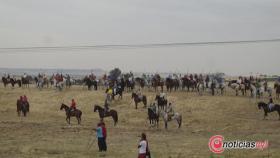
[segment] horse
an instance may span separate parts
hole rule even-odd
[[[163,89],[164,83],[165,82],[161,81],[161,77],[158,75],[157,75],[153,77],[152,80],[152,88],[153,86],[156,92],[158,91],[158,87],[162,88],[161,89],[161,92],[163,92]]]
[[[126,79],[125,81],[125,85],[127,89],[127,92],[132,91],[135,87],[135,81],[134,83],[133,79]]]
[[[135,82],[143,89],[145,85],[145,79],[138,77],[136,79],[135,77]]]
[[[274,104],[274,107],[270,110],[268,106],[269,105],[263,102],[259,102],[258,104],[258,108],[261,109],[261,107],[264,111],[264,118],[262,119],[265,119],[267,115],[267,113],[271,113],[272,112],[277,111],[279,115],[279,121],[280,119],[280,105],[276,104]]]
[[[145,109],[147,105],[147,97],[144,95],[140,98],[137,94],[133,92],[132,95],[132,99],[134,100],[135,104],[135,109],[137,109],[138,103],[143,102],[144,106]]]
[[[98,84],[96,80],[92,80],[88,77],[85,77],[83,81],[85,84],[86,86],[87,84],[88,90],[91,90],[93,85],[95,91],[96,89],[97,91],[98,85]]]
[[[167,129],[167,125],[169,121],[173,120],[176,120],[178,124],[178,128],[180,128],[182,124],[182,115],[178,113],[174,113],[174,117],[173,115],[170,120],[168,118],[168,113],[166,111],[162,110],[161,111],[160,113],[164,121],[165,127],[165,129]]]
[[[167,91],[167,92],[171,92],[174,86],[174,82],[173,79],[172,79],[168,77],[168,79],[167,77],[165,83]]]
[[[114,100],[116,95],[119,95],[119,98],[123,99],[122,98],[123,92],[123,88],[119,86],[117,86],[117,87],[113,89],[112,98]]]
[[[62,103],[60,109],[61,110],[63,110],[64,109],[66,113],[66,120],[68,123],[69,125],[70,123],[70,117],[76,117],[78,121],[78,125],[79,124],[81,123],[81,119],[82,113],[81,111],[77,109],[73,111],[66,105]]]
[[[31,84],[32,78],[31,76],[27,76],[25,77],[21,77],[22,88],[23,87],[29,88],[29,84]]]
[[[66,78],[66,88],[70,88],[72,86],[73,82],[73,81],[68,75]]]
[[[232,82],[231,80],[228,84],[228,86],[234,90],[235,90],[236,94],[236,96],[238,96],[238,92],[241,88],[240,84],[239,84],[233,81],[235,81],[234,79]]]
[[[280,84],[276,82],[274,85],[274,88],[276,92],[276,98],[279,99],[280,93]]]
[[[204,87],[204,83],[203,82],[199,82],[197,86],[198,93],[201,97],[203,95]]]
[[[162,97],[159,96],[161,95],[156,95],[155,100],[157,101],[158,109],[163,109],[163,111],[166,107],[168,102],[167,99],[166,99]]]
[[[184,77],[180,80],[182,80],[182,89],[188,88],[187,89],[187,91],[190,91],[190,87],[191,88],[193,92],[197,87],[197,81],[193,79],[189,79],[188,77]]]
[[[151,125],[155,123],[158,128],[159,120],[159,114],[158,113],[153,111],[150,106],[148,109],[148,117],[150,124]]]
[[[27,102],[28,103],[23,103],[22,101],[18,99],[17,102],[17,112],[19,117],[22,111],[23,114],[25,118],[28,111],[29,113],[29,103]]]
[[[5,88],[8,84],[11,84],[13,88],[15,85],[16,84],[18,84],[19,87],[21,87],[21,81],[16,79],[10,78],[2,77],[2,81],[4,85]]]
[[[118,121],[118,114],[116,110],[113,110],[113,109],[106,113],[105,112],[104,108],[103,108],[98,105],[94,105],[94,112],[98,111],[100,119],[104,120],[103,119],[103,118],[108,117],[112,116],[110,117],[112,117],[114,121],[114,125],[115,127]]]

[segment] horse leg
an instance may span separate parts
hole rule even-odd
[[[266,113],[265,111],[263,120],[265,120],[265,119],[267,115],[267,111]]]
[[[157,128],[158,128],[159,121],[158,117],[156,120]]]
[[[165,129],[167,129],[167,121],[165,121]]]
[[[78,124],[80,124],[79,121],[79,117],[77,115],[76,118],[78,122]]]
[[[135,102],[135,109],[137,109],[137,104],[139,103]]]
[[[280,110],[278,108],[278,111],[277,111],[279,115],[279,121],[280,119]]]

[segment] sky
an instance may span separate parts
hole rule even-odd
[[[91,0],[26,0],[22,1],[14,0],[0,0],[0,48],[31,47],[73,46],[88,45],[110,45],[164,43],[172,43],[251,40],[268,39],[280,39],[280,0],[172,0]],[[119,67],[125,71],[156,72],[192,72],[203,73],[220,71],[233,75],[256,73],[279,74],[280,42],[266,42],[261,43],[179,46],[149,48],[109,48],[49,50],[23,50],[19,49],[13,50],[0,49],[0,67],[19,68],[68,68],[87,69],[100,68],[105,70]]]

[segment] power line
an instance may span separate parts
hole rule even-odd
[[[280,42],[280,38],[276,38],[274,39],[270,39],[252,40],[248,40],[228,41],[216,41],[200,42],[196,42],[168,43],[157,43],[137,44],[129,44],[109,45],[90,45],[70,46],[62,46],[42,47],[12,47],[0,48],[0,53],[5,53],[5,51],[15,51],[19,50],[23,51],[34,50],[69,50],[78,49],[76,50],[85,49],[113,49],[132,48],[150,48],[167,47],[186,46],[190,46],[209,45],[213,45],[232,44],[247,44],[256,43],[275,42]]]

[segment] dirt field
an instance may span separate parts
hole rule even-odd
[[[263,111],[257,109],[256,102],[246,97],[236,97],[233,92],[227,91],[226,96],[215,96],[213,97],[208,94],[204,96],[199,96],[195,93],[179,92],[168,94],[168,99],[175,103],[175,110],[183,115],[183,123],[181,129],[177,129],[176,121],[169,123],[169,129],[165,130],[161,119],[159,129],[150,127],[147,120],[147,110],[142,108],[142,103],[137,111],[131,103],[131,97],[130,93],[125,93],[123,99],[124,100],[114,101],[111,108],[117,110],[119,114],[119,124],[114,128],[113,121],[110,117],[105,119],[108,131],[108,136],[107,140],[108,146],[107,158],[130,158],[137,157],[137,152],[138,136],[142,132],[146,132],[150,145],[152,156],[156,158],[178,158],[201,157],[209,157],[212,155],[208,147],[208,142],[210,137],[217,134],[223,135],[226,140],[240,140],[269,141],[269,149],[263,150],[227,150],[222,155],[226,157],[240,157],[244,158],[253,157],[280,157],[280,124],[277,113],[270,114],[267,120],[263,120]],[[40,91],[34,88],[27,89],[17,88],[13,89],[9,88],[5,88],[1,84],[0,92],[0,157],[6,158],[23,157],[29,158],[46,157],[103,157],[98,153],[96,141],[90,149],[86,148],[88,143],[95,136],[91,129],[99,122],[98,113],[93,113],[93,104],[102,104],[104,101],[104,91],[88,91],[79,87],[73,87],[69,90],[58,92],[52,89],[44,89]],[[81,125],[77,125],[77,120],[72,118],[71,126],[68,126],[65,120],[65,112],[59,110],[61,103],[70,104],[71,98],[75,98],[79,108],[83,113]],[[18,117],[16,111],[16,99],[23,94],[28,95],[31,106],[30,112],[26,118]],[[154,99],[155,93],[146,91],[142,92],[148,96],[149,103]]]

